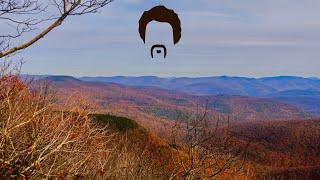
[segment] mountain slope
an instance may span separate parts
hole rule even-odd
[[[286,91],[281,91],[281,92],[269,95],[269,99],[270,98],[276,101],[285,103],[293,105],[297,107],[315,115],[320,115],[320,91],[308,90],[290,90]]]
[[[267,99],[239,96],[224,95],[210,96],[197,96],[179,92],[152,87],[133,87],[109,83],[87,82],[81,81],[77,79],[62,78],[52,77],[44,80],[55,86],[55,90],[60,94],[60,99],[61,103],[66,100],[70,100],[70,96],[74,98],[77,105],[82,101],[80,97],[84,96],[86,100],[95,105],[94,111],[106,113],[112,113],[132,118],[137,120],[144,125],[154,129],[158,129],[174,123],[177,120],[183,120],[187,119],[196,112],[198,107],[204,111],[207,102],[209,114],[213,116],[222,115],[229,116],[237,121],[254,120],[279,120],[309,117],[307,114],[295,107]]]
[[[87,77],[79,78],[85,81],[95,82],[114,83],[138,87],[145,86],[157,87],[197,95],[236,95],[269,98],[277,101],[295,106],[315,115],[320,115],[320,106],[319,108],[320,101],[319,97],[320,93],[320,79],[316,78],[306,78],[290,76],[284,76],[260,78],[230,77],[226,76],[214,77],[188,78],[161,78],[153,76],[132,77],[119,76],[115,77]]]
[[[320,159],[320,140],[319,142],[320,134],[320,119],[314,119],[310,120],[299,120],[283,121],[274,123],[259,121],[261,122],[250,122],[235,124],[232,128],[231,132],[240,142],[243,141],[250,143],[245,157],[247,161],[255,162],[257,169],[260,169],[260,177],[257,179],[319,179],[320,175],[319,167]]]
[[[271,77],[258,79],[260,83],[270,87],[274,87],[277,91],[299,90],[309,90],[320,91],[320,81],[319,79],[311,78],[306,78],[290,76],[280,76],[278,77]]]

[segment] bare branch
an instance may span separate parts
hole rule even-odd
[[[52,0],[53,5],[44,5],[40,4],[38,0],[0,0],[0,24],[6,24],[8,28],[15,28],[15,33],[4,34],[0,34],[0,48],[0,58],[5,57],[18,51],[26,48],[32,45],[41,39],[54,29],[62,24],[68,16],[81,15],[92,13],[96,13],[98,9],[102,8],[114,0],[84,0],[86,1],[78,0]],[[27,41],[23,43],[17,45],[13,45],[10,43],[12,39],[17,39],[27,32],[34,32],[37,26],[40,26],[44,22],[53,20],[53,22],[38,33],[34,35],[34,37]],[[59,14],[41,18],[41,14],[47,14],[53,11],[54,6],[59,10]]]

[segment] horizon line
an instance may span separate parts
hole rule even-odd
[[[33,74],[23,73],[19,75],[26,76],[62,76],[78,78],[112,78],[116,77],[133,78],[151,77],[167,79],[184,78],[219,78],[223,77],[232,78],[239,78],[254,79],[273,78],[285,78],[283,77],[296,78],[315,79],[316,79],[320,80],[320,77],[314,76],[306,76],[288,75],[284,75],[264,76],[256,77],[248,76],[244,76],[224,75],[215,75],[209,76],[211,75],[205,76],[167,76],[147,75],[109,75],[111,76],[103,75],[98,75],[94,76],[86,75],[79,76],[75,75],[61,74]]]

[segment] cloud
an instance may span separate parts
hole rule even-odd
[[[188,0],[163,1],[145,0],[116,0],[97,14],[81,17],[72,17],[60,28],[53,32],[36,46],[25,52],[30,62],[28,66],[28,71],[33,72],[50,71],[47,73],[58,72],[68,75],[69,71],[63,69],[72,68],[71,63],[65,68],[57,68],[67,65],[62,63],[72,58],[83,64],[89,59],[94,65],[106,67],[102,69],[92,69],[95,73],[100,75],[116,73],[116,69],[126,65],[127,67],[120,72],[125,75],[143,73],[147,63],[149,71],[161,74],[167,73],[166,68],[176,69],[193,74],[203,73],[202,75],[237,73],[244,75],[246,71],[249,75],[279,74],[283,71],[290,75],[307,75],[320,76],[320,72],[315,67],[320,67],[319,57],[320,37],[320,10],[320,0],[307,0],[303,2],[296,0],[261,0],[257,1],[247,0],[240,1],[234,0],[200,0],[196,1]],[[168,54],[170,60],[160,65],[149,63],[149,53],[140,39],[138,33],[138,20],[142,13],[157,4],[163,4],[175,10],[180,16],[182,23],[182,39],[178,46],[170,48]],[[61,59],[56,63],[61,63],[49,69],[45,62],[57,58]],[[77,71],[71,73],[85,74],[91,71],[83,67],[78,67]],[[262,63],[257,63],[257,59],[262,59],[267,62]],[[36,65],[38,61],[43,61],[42,66]],[[236,61],[240,66],[233,66]],[[271,67],[277,67],[272,72]],[[215,67],[219,63],[219,68]]]

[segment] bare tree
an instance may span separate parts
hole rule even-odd
[[[40,0],[0,0],[0,24],[1,28],[0,41],[0,58],[8,56],[20,50],[27,48],[45,36],[54,29],[62,24],[68,16],[82,15],[90,13],[96,13],[99,8],[102,8],[114,0]],[[24,42],[19,43],[27,32],[35,32],[32,38]],[[35,29],[40,27],[44,27],[39,32]]]
[[[24,83],[20,81],[19,77],[13,73],[9,65],[5,65],[0,67],[0,178],[38,179],[45,178],[69,178],[82,177],[91,178],[104,175],[113,148],[110,144],[114,135],[104,128],[96,126],[91,122],[88,115],[80,111],[72,109],[68,111],[56,110],[52,108],[52,102],[50,94],[41,92],[33,93]],[[48,91],[45,87],[43,90]]]
[[[240,149],[234,144],[235,142],[230,131],[230,124],[229,117],[214,117],[214,119],[210,119],[207,110],[206,106],[202,113],[198,106],[195,115],[185,122],[181,122],[176,124],[172,134],[173,136],[171,145],[174,150],[171,157],[175,158],[174,162],[176,162],[175,167],[170,179],[210,179],[218,177],[230,169],[238,169],[242,167],[237,164],[242,162],[238,156],[246,150],[244,149]],[[176,137],[180,137],[179,141]]]

